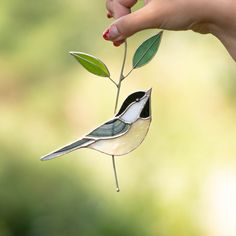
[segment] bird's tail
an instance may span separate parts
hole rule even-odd
[[[60,156],[68,153],[80,148],[86,147],[92,143],[94,142],[94,140],[86,138],[83,138],[61,148],[40,158],[40,160],[49,160]]]

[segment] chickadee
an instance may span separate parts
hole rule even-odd
[[[41,160],[49,160],[60,156],[81,148],[88,148],[96,150],[109,155],[118,156],[124,155],[134,150],[141,144],[145,137],[149,129],[151,121],[151,109],[150,105],[151,95],[151,90],[150,88],[147,92],[141,91],[135,92],[128,96],[122,105],[118,113],[110,120],[97,128],[84,137],[76,141],[42,157],[41,156]]]

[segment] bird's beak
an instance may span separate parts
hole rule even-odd
[[[146,91],[146,94],[149,98],[151,96],[152,88],[150,88],[150,89]]]

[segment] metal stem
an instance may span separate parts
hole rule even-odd
[[[116,191],[119,192],[120,191],[117,175],[116,169],[115,158],[113,154],[112,156],[112,161],[114,174],[115,178],[116,186]]]
[[[126,60],[127,52],[127,41],[125,41],[124,46],[125,47],[124,51],[124,55],[121,69],[119,81],[117,85],[117,92],[115,104],[114,113],[116,113],[118,105],[119,98],[121,87],[122,80],[124,79],[124,69]],[[112,161],[114,174],[115,178],[116,186],[116,191],[118,192],[120,191],[117,175],[115,161],[115,157],[116,156],[112,155]]]

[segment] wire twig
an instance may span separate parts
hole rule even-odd
[[[113,84],[118,88],[118,84],[110,77],[108,77]]]
[[[125,78],[124,75],[124,70],[126,61],[127,51],[127,41],[125,41],[124,46],[125,47],[124,50],[124,55],[121,69],[119,81],[117,85],[117,92],[115,104],[114,113],[116,113],[119,99],[120,92],[121,88],[121,84],[124,78]],[[116,185],[116,191],[118,192],[120,191],[119,184],[117,176],[115,161],[115,157],[116,156],[112,155],[112,159],[113,169],[115,177]]]

